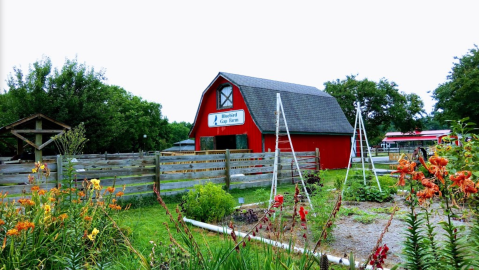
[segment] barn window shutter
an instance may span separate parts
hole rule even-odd
[[[236,135],[236,149],[248,149],[248,145],[247,134],[238,134],[240,135]]]
[[[215,137],[211,136],[212,137],[200,137],[200,150],[214,150],[215,148]]]

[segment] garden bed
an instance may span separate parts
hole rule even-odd
[[[336,219],[335,226],[332,232],[333,240],[321,246],[321,251],[326,253],[346,260],[351,251],[355,255],[356,261],[360,260],[363,261],[368,257],[385,227],[390,217],[390,213],[395,205],[399,207],[389,227],[388,231],[384,236],[382,243],[387,245],[390,248],[386,262],[385,267],[390,268],[401,261],[401,254],[403,246],[404,234],[407,225],[405,221],[406,213],[411,210],[406,206],[404,196],[394,195],[394,202],[385,202],[381,203],[373,202],[343,202],[338,218]],[[292,207],[285,206],[283,213],[283,219],[286,225],[286,232],[283,237],[279,239],[273,232],[265,229],[267,224],[263,224],[262,228],[254,235],[277,241],[288,242],[291,237],[290,228]],[[313,224],[309,224],[309,230],[305,230],[297,220],[292,237],[296,247],[304,247],[308,241],[309,246],[313,245],[318,239],[312,237]],[[223,219],[222,221],[214,224],[220,226],[228,226],[230,220],[232,220],[236,231],[247,233],[252,229],[256,222],[250,223],[236,219],[234,214]],[[244,206],[236,212],[236,217],[240,211],[251,209],[260,219],[266,209],[260,205],[251,205],[249,206]],[[445,218],[441,214],[439,203],[433,203],[429,208],[437,210],[435,215],[431,216],[431,222],[436,225]],[[466,225],[470,225],[468,221],[453,221],[457,226]],[[441,235],[440,228],[435,228],[439,235]],[[308,238],[302,237],[305,232]],[[306,203],[301,204],[306,207]]]

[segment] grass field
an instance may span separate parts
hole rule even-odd
[[[132,240],[132,246],[147,258],[151,251],[152,245],[149,241],[168,243],[170,242],[168,233],[164,224],[167,223],[173,235],[177,235],[164,209],[152,198],[134,201],[131,209],[119,213],[119,226],[129,233]],[[236,189],[229,192],[234,198],[239,207],[238,198],[243,197],[245,204],[256,203],[260,199],[269,199],[270,187],[262,188]],[[205,238],[210,246],[229,248],[231,244],[228,240],[230,236],[220,235],[190,226],[196,239],[200,239],[199,242],[204,243]],[[115,262],[115,267],[119,269],[138,269],[138,261],[133,254],[125,254],[122,260]],[[322,177],[325,181],[326,185],[333,187],[335,179],[344,179],[346,170],[331,170],[322,172]],[[181,196],[164,197],[164,201],[175,218],[177,217],[175,210],[181,200]],[[294,194],[294,185],[290,184],[279,185],[276,193],[280,194],[287,193]],[[259,251],[263,248],[261,244],[255,243],[256,247]],[[343,269],[337,266],[331,269]]]

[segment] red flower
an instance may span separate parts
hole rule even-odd
[[[388,258],[387,257],[387,253],[389,249],[386,244],[383,246],[378,248],[374,254],[372,260],[370,261],[370,265],[373,265],[373,269],[374,267],[383,269],[382,264],[384,264],[384,259]]]
[[[305,211],[303,206],[301,206],[299,212],[301,220],[301,221],[306,222],[306,214],[308,214],[308,211]]]
[[[283,204],[284,200],[284,199],[283,195],[276,195],[274,198],[274,202],[273,207],[279,208],[277,207],[279,207]]]

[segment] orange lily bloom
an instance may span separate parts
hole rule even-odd
[[[404,177],[408,174],[411,175],[414,173],[414,169],[416,165],[416,163],[414,162],[410,162],[407,160],[401,159],[400,161],[399,159],[399,164],[396,171],[391,172],[391,174],[400,173],[398,185],[400,186],[404,186],[405,185],[405,181]]]

